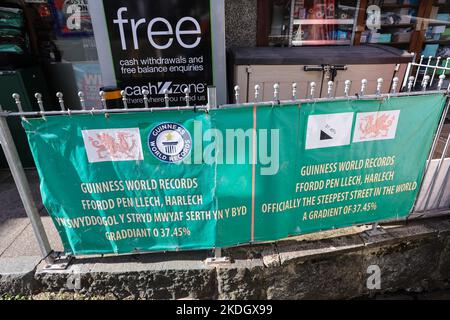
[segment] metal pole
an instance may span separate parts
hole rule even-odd
[[[447,171],[443,181],[442,181],[441,185],[439,189],[437,203],[437,209],[441,208],[440,207],[440,204],[442,200],[442,198],[444,194],[445,188],[447,184],[447,182],[450,176],[450,165],[447,169]]]
[[[425,194],[426,198],[426,201],[424,207],[421,211],[426,211],[428,207],[428,205],[435,187],[436,181],[446,154],[448,150],[448,148],[450,141],[450,134],[447,138],[445,146],[442,154],[436,169],[430,182],[430,184]]]
[[[447,98],[446,107],[445,107],[441,116],[440,122],[439,124],[433,141],[431,150],[427,161],[426,169],[427,171],[431,161],[437,145],[443,126],[449,110],[450,104],[450,100],[448,96]]]
[[[23,204],[27,215],[30,220],[35,235],[42,255],[48,263],[52,263],[53,258],[49,255],[52,251],[44,228],[41,220],[34,200],[21,162],[8,125],[5,117],[0,116],[0,141],[6,158]]]
[[[212,86],[208,86],[207,89],[207,98],[208,100],[207,109],[216,109],[218,106],[217,102],[216,87]]]
[[[440,122],[436,131],[430,151],[422,177],[421,182],[419,189],[418,195],[420,195],[423,190],[423,182],[429,169],[430,164],[436,148],[445,120],[450,106],[450,100],[448,96],[447,95],[446,107],[445,107],[441,116]],[[415,210],[419,196],[417,196],[413,206],[413,211],[416,211]]]

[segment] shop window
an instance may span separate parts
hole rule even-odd
[[[417,17],[419,6],[419,0],[406,0],[402,1],[392,0],[385,0],[383,1],[368,1],[366,9],[366,18],[365,31],[361,34],[360,43],[372,43],[387,44],[404,49],[408,49],[413,35],[416,29]]]
[[[444,58],[450,57],[450,1],[435,1],[431,6],[429,19],[425,20],[423,28],[424,32],[423,38],[424,42],[422,53],[425,57],[431,56],[436,57],[440,56]]]
[[[357,33],[355,44],[375,43],[388,45],[417,54],[415,59],[419,61],[421,56],[425,58],[424,63],[428,63],[429,57],[435,58],[440,57],[441,64],[449,63],[444,60],[450,56],[450,0],[436,0],[432,1],[428,0],[386,0],[382,1],[372,0],[368,0],[365,9],[366,10],[364,31],[359,36]],[[436,59],[432,59],[429,63],[433,64],[437,63]]]
[[[342,45],[378,44],[392,46],[415,54],[418,62],[423,54],[425,58],[432,57],[441,57],[442,64],[447,63],[446,58],[450,57],[450,0],[364,0],[356,1],[334,0],[258,0],[258,32],[257,39],[258,46],[281,46]]]
[[[271,25],[269,39],[269,45],[278,46],[331,45],[346,45],[351,44],[354,34],[354,29],[358,10],[355,1],[331,0],[276,0],[272,2],[271,19]]]
[[[45,86],[34,90],[42,91],[47,100],[49,107],[57,105],[54,93],[58,91],[63,92],[66,104],[72,108],[80,108],[77,91],[84,91],[87,106],[98,107],[100,103],[98,93],[102,84],[100,68],[87,0],[3,0],[0,5],[0,21],[16,21],[22,25],[14,29],[17,35],[11,34],[10,27],[0,24],[0,34],[3,43],[0,45],[1,67],[4,70],[12,70],[16,72],[24,72],[31,68],[33,72]],[[3,55],[8,51],[8,57]],[[33,93],[29,92],[30,96],[33,97]]]

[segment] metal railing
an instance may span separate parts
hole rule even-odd
[[[152,108],[148,104],[148,91],[143,92],[144,106],[139,108],[129,108],[125,91],[121,91],[123,108],[111,109],[107,107],[104,93],[100,91],[101,109],[90,108],[85,102],[83,92],[78,93],[81,109],[73,110],[65,105],[63,93],[57,92],[57,96],[60,110],[45,111],[41,93],[36,93],[35,98],[40,111],[24,111],[20,96],[14,92],[12,96],[19,112],[5,111],[0,107],[0,141],[27,215],[31,222],[42,255],[50,265],[55,262],[55,255],[51,247],[40,217],[28,182],[9,128],[6,119],[10,117],[20,117],[26,122],[28,117],[44,117],[58,115],[87,114],[101,114],[135,112],[162,112],[170,110],[187,110],[209,112],[210,109],[219,108],[234,108],[246,106],[299,104],[314,101],[356,100],[367,99],[388,99],[394,96],[407,96],[437,93],[445,93],[449,96],[450,84],[444,88],[444,82],[447,81],[445,73],[438,76],[433,90],[432,85],[435,79],[436,70],[446,69],[450,71],[450,67],[431,66],[429,61],[426,65],[422,61],[418,64],[410,63],[401,88],[399,88],[400,79],[396,78],[392,79],[390,93],[381,93],[381,89],[384,79],[380,78],[377,81],[377,86],[374,94],[367,94],[366,90],[367,80],[362,78],[357,94],[349,94],[353,83],[347,79],[342,96],[332,96],[334,82],[328,82],[328,96],[324,98],[316,98],[316,84],[311,82],[308,89],[308,97],[304,99],[297,99],[298,84],[292,83],[292,98],[288,100],[279,100],[279,85],[275,84],[273,88],[273,101],[260,101],[260,85],[255,85],[254,90],[254,102],[240,103],[240,86],[234,86],[234,103],[218,106],[216,99],[216,89],[212,87],[207,87],[208,101],[206,105],[192,106],[188,90],[184,90],[186,105],[177,107],[169,107],[169,92],[164,92],[165,106]],[[414,208],[413,212],[410,217],[424,216],[425,212],[448,207],[448,199],[444,197],[450,197],[445,189],[449,181],[450,169],[450,159],[445,157],[450,147],[450,134],[446,139],[444,151],[440,159],[436,161],[431,161],[449,109],[450,100],[448,98],[436,132],[423,176],[422,183]],[[419,91],[415,90],[419,75],[422,75]],[[216,257],[220,256],[220,249],[216,249]],[[420,72],[420,68],[425,68],[425,73]],[[416,76],[410,76],[411,72],[415,72]],[[375,230],[379,223],[374,223]],[[417,71],[412,70],[417,67]]]
[[[436,79],[446,79],[446,74],[449,73],[450,75],[450,57],[445,58],[429,56],[427,59],[423,54],[420,58],[418,63],[414,62],[410,62],[407,67],[405,75],[403,80],[401,90],[411,90],[418,87],[423,87],[426,81],[425,87],[433,88],[437,85]],[[448,81],[447,90],[449,90],[450,82],[448,79],[445,81]]]

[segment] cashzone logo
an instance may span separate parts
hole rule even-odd
[[[131,30],[131,35],[133,42],[133,47],[136,51],[140,49],[138,40],[140,32],[146,32],[149,43],[156,49],[162,50],[170,48],[175,41],[184,48],[189,49],[197,47],[201,40],[201,30],[199,22],[195,18],[188,16],[183,17],[179,19],[175,26],[175,30],[168,20],[162,17],[154,17],[147,23],[147,18],[133,19],[127,19],[123,17],[128,10],[128,7],[121,7],[117,9],[116,19],[112,22],[118,26],[122,49],[124,51],[128,50],[124,25],[130,24]],[[189,36],[198,35],[193,43],[186,43],[185,35]],[[154,37],[160,37],[165,36],[165,42],[161,43],[156,43]],[[160,29],[164,26],[164,30]]]
[[[159,81],[154,83],[150,82],[146,85],[138,86],[126,86],[124,90],[127,96],[135,95],[138,96],[143,96],[144,91],[148,91],[150,95],[161,95],[166,93],[171,94],[184,94],[185,89],[188,89],[190,94],[201,94],[206,92],[207,83],[187,83],[177,84],[170,81]]]

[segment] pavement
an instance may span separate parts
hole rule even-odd
[[[41,259],[40,251],[29,220],[24,209],[12,176],[8,170],[0,170],[0,201],[1,205],[0,218],[0,270],[7,268],[10,269],[13,262],[21,260],[33,264]],[[39,190],[39,179],[36,170],[26,170],[27,177],[35,200],[51,245],[57,251],[62,251],[63,247],[56,229],[53,224],[46,210],[43,206]]]

